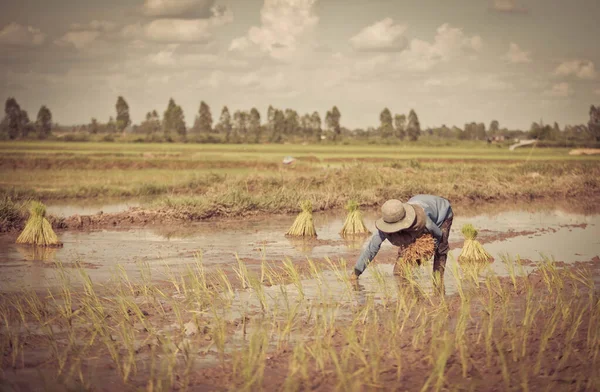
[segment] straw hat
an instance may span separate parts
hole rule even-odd
[[[403,203],[396,199],[391,199],[384,203],[381,208],[382,217],[375,222],[376,227],[383,232],[388,233],[394,233],[408,228],[415,222],[416,214],[414,207],[407,203]]]

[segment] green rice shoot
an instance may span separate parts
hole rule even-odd
[[[37,201],[32,201],[30,207],[30,215],[22,232],[17,239],[15,243],[42,246],[59,246],[61,245],[55,232],[54,232],[50,223],[46,218],[46,209],[45,205]]]
[[[313,207],[311,201],[306,200],[299,203],[302,210],[295,220],[293,224],[290,228],[286,234],[287,236],[300,237],[315,237],[317,236],[313,220],[312,211]]]
[[[346,208],[348,214],[345,220],[344,224],[340,233],[343,237],[348,236],[367,234],[370,233],[364,223],[362,213],[359,209],[359,206],[357,202],[353,200],[351,200],[347,203]]]
[[[486,251],[481,244],[476,240],[478,232],[472,224],[464,224],[461,231],[465,239],[463,247],[458,259],[459,263],[486,263],[491,262],[494,260],[491,254]]]

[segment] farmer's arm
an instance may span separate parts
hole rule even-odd
[[[372,237],[368,245],[362,252],[358,259],[354,268],[355,272],[357,276],[361,275],[364,271],[369,263],[374,259],[380,249],[382,243],[386,238],[384,233],[378,230]]]

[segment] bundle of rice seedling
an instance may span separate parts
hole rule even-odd
[[[26,223],[26,225],[16,242],[19,244],[26,244],[42,246],[61,246],[57,236],[53,230],[49,221],[45,218],[46,212],[46,208],[41,202],[33,201],[30,208],[30,215]]]
[[[348,214],[345,221],[341,231],[341,236],[349,236],[356,235],[369,234],[369,231],[366,227],[364,223],[361,211],[359,210],[359,206],[357,202],[353,200],[351,200],[347,203],[346,207]]]
[[[465,224],[462,228],[462,233],[465,238],[464,244],[461,253],[458,258],[459,263],[483,263],[492,262],[494,259],[483,247],[476,239],[478,232],[473,226],[472,224]]]
[[[401,253],[403,262],[408,263],[415,263],[420,264],[427,261],[434,255],[435,249],[435,242],[431,234],[427,234],[420,236],[413,242],[405,247]]]
[[[306,200],[302,202],[301,201],[300,206],[302,210],[296,219],[291,227],[286,234],[287,236],[304,237],[315,237],[317,236],[314,225],[312,214],[312,201]]]

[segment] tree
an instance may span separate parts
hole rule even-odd
[[[379,131],[382,138],[387,138],[392,136],[394,132],[392,115],[389,109],[385,108],[380,114],[380,127]]]
[[[313,135],[317,141],[320,141],[322,136],[322,122],[319,114],[316,110],[311,116],[311,127],[313,130]]]
[[[333,134],[332,137],[333,140],[336,141],[341,137],[341,132],[340,121],[341,115],[337,107],[335,105],[330,112],[329,110],[326,114],[325,122],[328,129]]]
[[[41,138],[45,138],[49,136],[51,132],[52,124],[52,115],[50,111],[46,106],[42,106],[38,112],[36,124],[37,124],[39,137]]]
[[[273,117],[273,127],[271,136],[270,141],[275,143],[279,143],[283,140],[282,136],[286,125],[285,116],[283,111],[274,108]]]
[[[591,137],[596,141],[600,142],[600,106],[596,107],[592,105],[590,109],[589,116],[590,114],[590,119],[588,123],[588,131]]]
[[[198,114],[194,126],[194,131],[201,133],[211,133],[212,131],[213,120],[210,108],[204,101],[201,101]]]
[[[165,133],[174,132],[181,136],[186,136],[186,127],[185,123],[184,114],[182,108],[176,104],[172,97],[169,101],[168,106],[163,116],[163,128]]]
[[[255,143],[259,143],[261,135],[261,121],[260,114],[256,108],[252,108],[250,112],[249,119],[249,132],[253,137]]]
[[[96,118],[92,118],[91,121],[90,127],[89,128],[89,132],[92,134],[97,134],[99,130],[98,123]]]
[[[107,124],[106,125],[107,131],[110,133],[115,132],[117,128],[116,129],[116,124],[114,118],[111,116],[110,116]]]
[[[29,118],[27,111],[23,110],[22,109],[19,115],[19,126],[20,134],[22,138],[27,138],[28,136],[34,129]]]
[[[239,111],[239,110],[234,113],[233,120],[233,130],[234,128],[233,141],[236,142],[247,142],[248,138],[248,133],[249,113],[244,111]]]
[[[313,132],[312,126],[311,115],[307,113],[302,116],[300,120],[300,125],[302,130],[302,134],[305,141],[306,140],[311,137]]]
[[[8,98],[5,104],[5,117],[7,126],[8,134],[9,139],[15,139],[19,136],[20,132],[21,118],[20,120],[21,113],[21,109],[15,98],[10,97],[12,98]]]
[[[489,132],[491,136],[497,136],[499,132],[499,122],[496,120],[492,120],[489,127]]]
[[[131,124],[131,121],[129,111],[129,107],[127,103],[123,97],[119,96],[117,100],[116,107],[117,116],[116,117],[116,125],[117,131],[125,133],[125,129]]]
[[[476,140],[486,140],[487,137],[486,132],[485,125],[484,123],[480,123],[476,125],[475,132],[475,136]]]
[[[149,135],[160,131],[161,127],[161,124],[159,116],[156,110],[151,111],[146,114],[145,120],[138,128],[136,132],[145,134]]]
[[[225,135],[225,142],[229,142],[231,134],[232,129],[231,116],[227,107],[226,105],[222,110],[220,117],[219,124],[218,126],[220,131]]]
[[[284,114],[285,116],[285,123],[283,132],[285,135],[292,136],[297,134],[300,127],[300,121],[298,113],[294,110],[290,109],[286,109]]]
[[[409,113],[408,119],[407,134],[409,138],[409,140],[414,141],[418,140],[419,137],[421,132],[420,123],[416,113],[412,108]]]
[[[394,125],[396,137],[401,140],[403,140],[406,136],[406,117],[404,114],[398,115],[397,113],[394,118]]]

